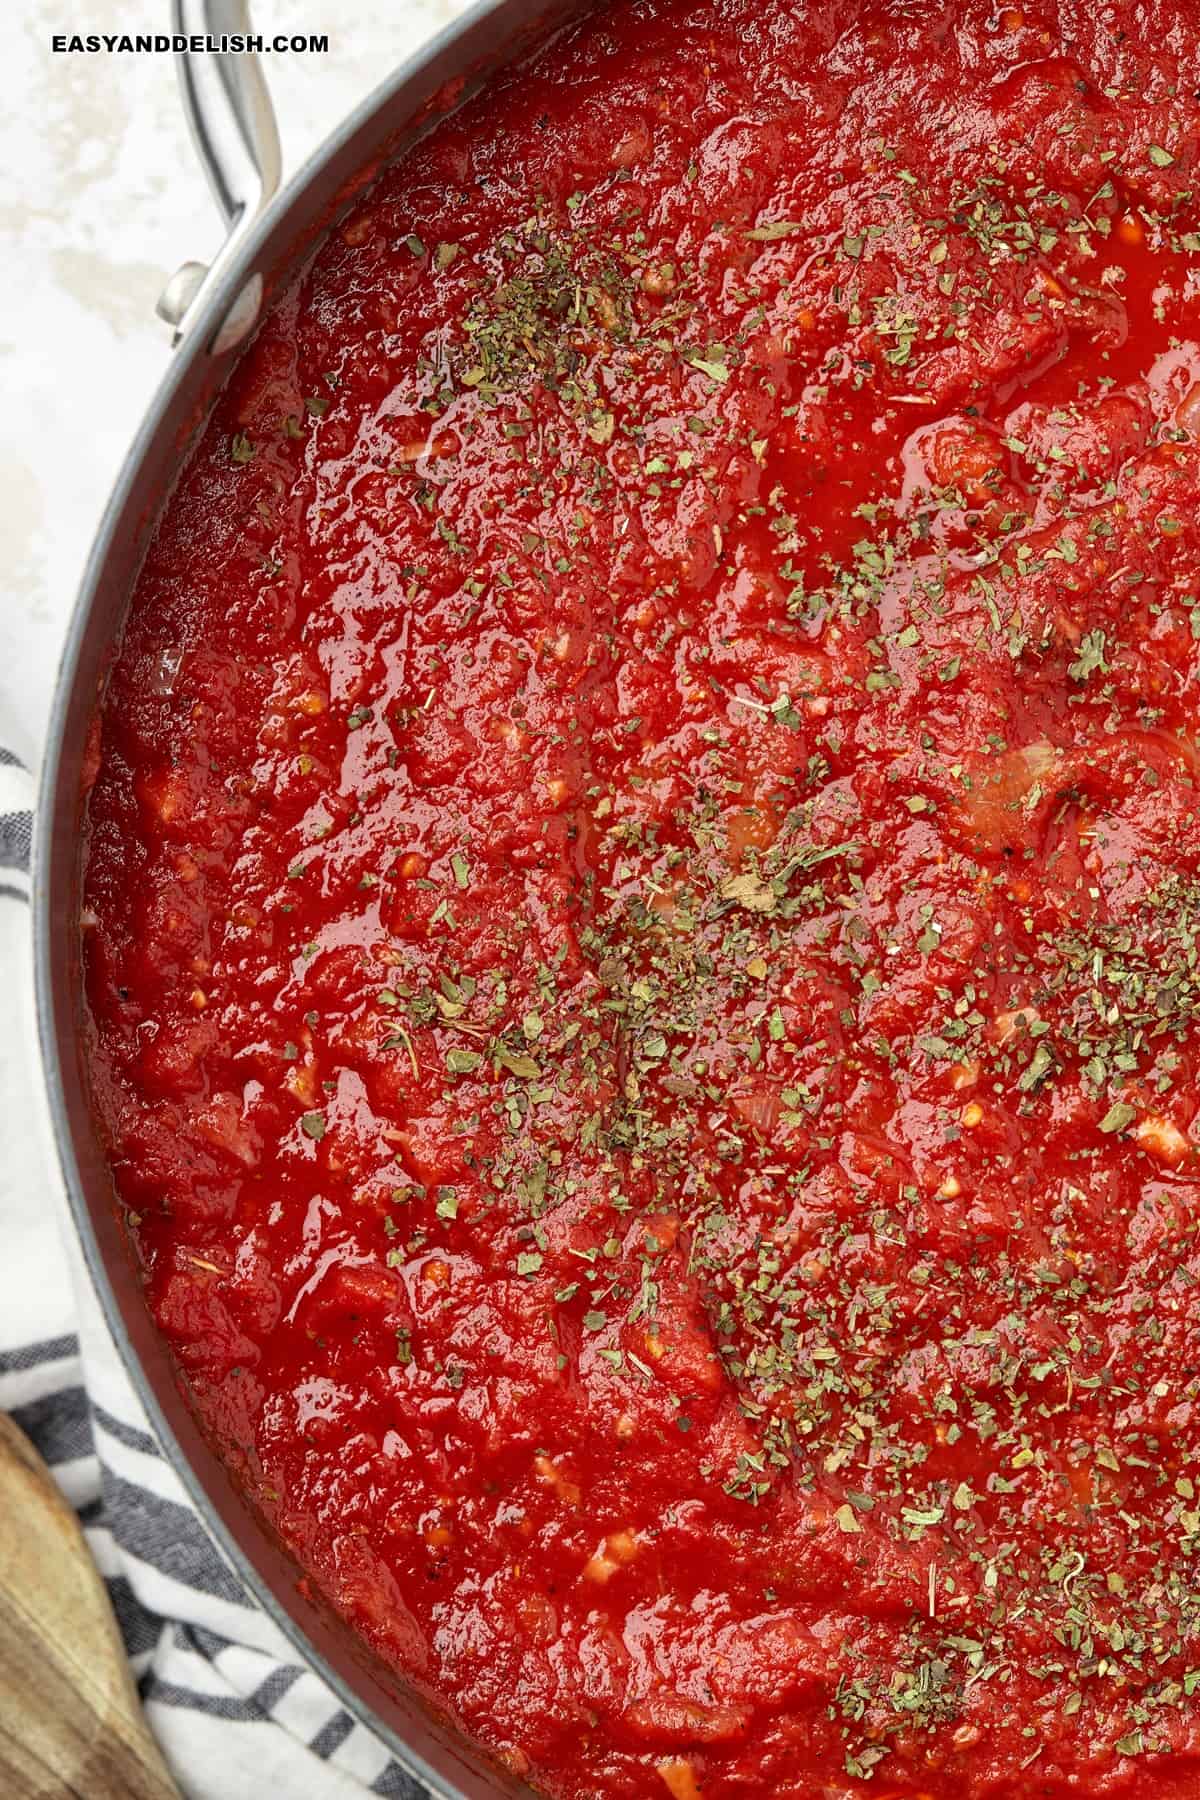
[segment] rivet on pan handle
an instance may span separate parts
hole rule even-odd
[[[240,252],[242,241],[281,183],[281,155],[275,116],[257,54],[185,49],[177,57],[185,111],[198,154],[229,231],[212,264],[186,262],[173,274],[158,302],[158,314],[174,328],[174,345],[179,346],[194,330],[205,299]],[[248,0],[172,0],[173,30],[177,36],[219,39],[251,34]],[[258,318],[264,286],[257,273],[242,288],[206,347],[214,354],[230,349],[245,337]]]

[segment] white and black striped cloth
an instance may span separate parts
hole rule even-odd
[[[363,1793],[423,1800],[427,1792],[367,1729],[351,1717],[313,1672],[296,1664],[289,1643],[245,1592],[207,1535],[171,1466],[163,1456],[121,1365],[76,1246],[57,1169],[48,1166],[44,1133],[13,1131],[11,1121],[31,1119],[44,1102],[29,1008],[18,997],[30,991],[29,878],[32,783],[16,758],[0,747],[0,992],[7,1000],[0,1028],[0,1107],[10,1124],[0,1176],[0,1223],[7,1252],[0,1266],[0,1405],[32,1439],[78,1514],[110,1594],[150,1723],[181,1790],[193,1800],[360,1800]]]

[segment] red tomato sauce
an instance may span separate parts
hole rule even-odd
[[[273,313],[236,371],[156,533],[104,703],[89,812],[84,929],[96,1100],[153,1309],[200,1418],[249,1497],[360,1634],[501,1762],[559,1800],[1193,1796],[1200,1793],[1200,1242],[1200,938],[1197,102],[1200,19],[1182,0],[853,4],[848,0],[620,0],[446,123],[369,192]]]

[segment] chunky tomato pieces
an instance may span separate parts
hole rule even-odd
[[[1197,17],[1179,0],[1140,5],[621,0],[439,129],[360,201],[245,354],[157,531],[103,709],[87,851],[85,944],[98,1106],[154,1310],[202,1420],[249,1496],[356,1629],[506,1765],[562,1800],[1195,1795],[1200,1789],[1200,1243],[1200,938]]]

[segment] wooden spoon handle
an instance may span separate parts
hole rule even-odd
[[[0,1794],[9,1800],[181,1800],[145,1722],[107,1594],[76,1519],[30,1442],[5,1414],[0,1413],[0,1704]]]

